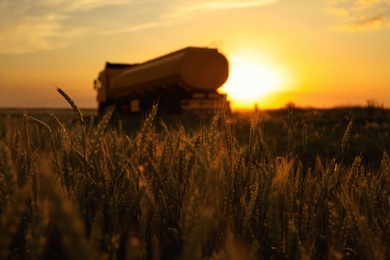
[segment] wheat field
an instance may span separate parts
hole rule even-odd
[[[311,144],[304,127],[300,138],[294,138],[294,119],[292,114],[287,121],[285,153],[276,155],[265,140],[261,115],[253,113],[245,140],[239,141],[237,126],[230,121],[223,108],[215,114],[211,120],[194,130],[189,130],[184,127],[173,128],[156,116],[157,106],[153,107],[138,131],[129,136],[121,125],[110,124],[111,114],[107,114],[97,122],[96,118],[85,116],[66,93],[59,89],[59,93],[66,99],[73,110],[72,121],[64,122],[53,112],[44,120],[25,113],[23,117],[1,117],[0,125],[0,259],[249,259],[390,259],[390,159],[386,150],[381,154],[377,168],[371,169],[362,162],[362,156],[357,155],[350,163],[342,158],[350,148],[350,137],[353,120],[348,123],[342,138],[338,140],[339,153],[333,157],[315,156],[314,163],[305,161],[304,150]]]

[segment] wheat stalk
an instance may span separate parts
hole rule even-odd
[[[62,88],[57,87],[57,92],[61,94],[64,98],[67,101],[74,111],[75,114],[82,126],[86,125],[85,124],[84,116],[83,115],[81,111],[75,103],[68,95],[68,94],[61,89]]]

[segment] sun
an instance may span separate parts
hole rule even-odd
[[[232,102],[232,108],[245,109],[253,108],[255,104],[259,103],[267,95],[276,92],[281,88],[283,82],[283,78],[280,72],[269,64],[262,63],[252,58],[240,56],[234,56],[229,59],[229,77],[226,83],[221,89],[222,92],[227,93],[229,98]]]

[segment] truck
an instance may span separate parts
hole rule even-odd
[[[186,113],[208,113],[213,112],[220,107],[223,101],[230,108],[225,94],[219,93],[218,89],[226,82],[229,74],[229,66],[227,58],[215,48],[188,47],[142,63],[128,64],[106,62],[104,70],[98,74],[98,78],[94,80],[94,87],[97,92],[98,110],[99,114],[103,115],[108,111],[121,114],[136,114],[147,113],[154,104],[158,104],[158,114],[163,115],[168,115]]]

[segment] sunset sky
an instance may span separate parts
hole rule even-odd
[[[369,99],[390,108],[390,0],[184,0],[0,0],[0,107],[68,107],[56,90],[57,85],[71,96],[79,107],[97,107],[93,81],[104,67],[106,61],[129,63],[142,62],[188,46],[216,47],[229,58],[232,76],[224,88],[232,102],[233,108],[253,107],[255,101],[260,108],[272,108],[285,106],[290,101],[299,106],[329,107],[347,105],[365,105]]]

